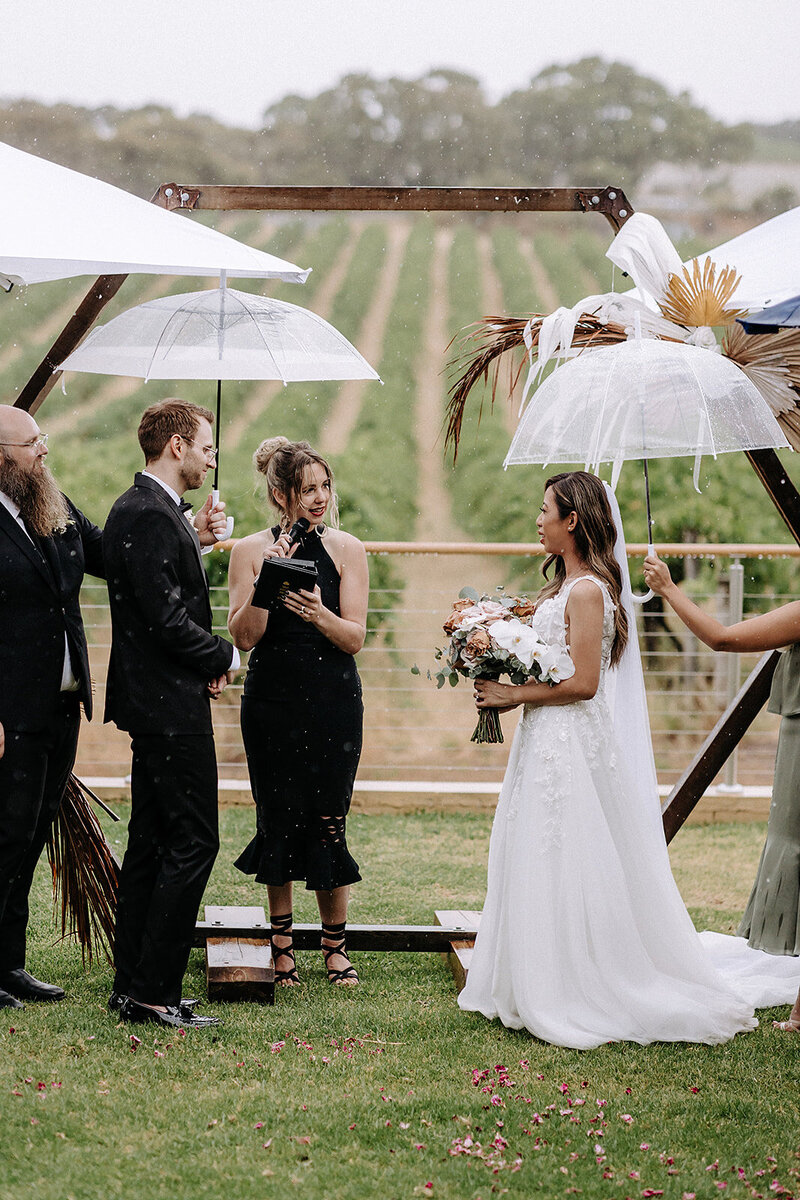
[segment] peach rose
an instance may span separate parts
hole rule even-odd
[[[513,606],[512,611],[514,615],[521,619],[531,617],[534,613],[536,608],[534,601],[524,597],[517,600]]]
[[[442,630],[447,634],[452,634],[459,628],[462,622],[461,615],[464,610],[473,607],[473,602],[467,599],[463,599],[455,602],[450,616],[445,623]]]
[[[477,628],[472,631],[467,639],[465,646],[465,651],[473,657],[481,656],[491,649],[492,645],[492,640],[484,628]]]

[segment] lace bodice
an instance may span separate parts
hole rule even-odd
[[[604,605],[601,656],[601,686],[611,659],[611,652],[615,634],[615,608],[605,583],[593,575],[587,574],[570,581],[564,585],[556,595],[547,598],[539,603],[532,620],[532,626],[536,633],[547,643],[568,647],[565,619],[565,609],[572,587],[581,579],[589,579],[599,587],[602,593]]]

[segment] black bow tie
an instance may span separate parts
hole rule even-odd
[[[190,510],[191,510],[192,506],[190,502],[183,500],[179,500],[179,508],[181,513],[185,513]]]

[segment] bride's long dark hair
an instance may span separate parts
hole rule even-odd
[[[616,532],[610,507],[603,484],[597,477],[582,470],[555,475],[546,481],[544,490],[551,489],[560,517],[565,520],[573,511],[577,516],[577,524],[574,531],[575,547],[586,566],[588,572],[606,583],[615,608],[615,638],[612,646],[611,665],[616,666],[622,656],[629,634],[627,617],[621,601],[621,574],[614,555]],[[566,574],[563,558],[554,553],[546,559],[542,571],[546,579],[550,567],[555,563],[555,575],[539,593],[538,600],[555,595],[563,585]]]

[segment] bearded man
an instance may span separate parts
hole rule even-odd
[[[81,703],[88,720],[92,714],[92,692],[86,641],[78,598],[85,572],[105,578],[101,532],[61,493],[45,462],[48,441],[29,412],[0,404],[0,731],[5,733],[5,748],[0,759],[0,1008],[21,1008],[24,1001],[56,1001],[65,997],[62,988],[39,980],[25,970],[29,895],[34,871],[61,803],[76,752]]]

